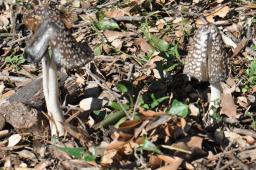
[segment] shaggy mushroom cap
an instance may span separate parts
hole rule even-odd
[[[65,69],[70,69],[82,66],[92,60],[94,56],[93,52],[87,43],[78,43],[72,35],[70,30],[66,26],[62,18],[63,18],[60,12],[56,9],[52,7],[47,6],[43,6],[37,8],[27,15],[24,22],[27,28],[31,29],[34,33],[29,43],[28,47],[33,43],[40,47],[40,44],[37,45],[36,42],[39,42],[39,39],[48,36],[49,42],[48,42],[53,52],[52,56],[55,62],[59,66],[67,68]],[[28,50],[25,49],[25,53],[33,59],[38,57]],[[44,35],[48,33],[50,35]],[[40,61],[38,59],[34,61]]]
[[[212,84],[220,82],[225,80],[227,76],[227,56],[223,48],[224,44],[221,36],[217,27],[213,25],[203,25],[200,29],[196,31],[194,36],[190,43],[189,52],[185,62],[184,70],[184,74],[186,74],[190,77],[194,77],[200,81],[208,81]]]

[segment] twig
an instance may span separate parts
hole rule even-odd
[[[8,46],[12,46],[14,44],[22,41],[25,40],[31,36],[29,35],[24,37],[23,37],[16,40],[14,40],[10,42],[7,43]]]
[[[29,78],[21,77],[14,76],[10,76],[4,75],[0,73],[0,80],[4,81],[9,80],[16,82],[22,82],[30,80]]]
[[[254,138],[256,138],[256,132],[252,131],[246,129],[234,128],[232,131],[239,134],[250,136]]]
[[[129,71],[127,77],[127,79],[129,82],[132,76],[132,73],[134,68],[134,64],[129,64]]]

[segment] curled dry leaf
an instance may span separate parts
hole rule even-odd
[[[140,107],[139,108],[139,113],[140,113],[145,116],[150,117],[162,115],[165,115],[166,113],[161,111],[157,112],[156,112],[152,110],[145,110],[144,108]]]

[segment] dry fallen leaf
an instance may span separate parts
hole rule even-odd
[[[140,113],[145,116],[150,117],[162,115],[167,114],[165,112],[161,112],[160,110],[160,112],[156,112],[152,110],[145,110],[144,108],[140,107],[139,108],[139,113]]]
[[[187,143],[188,146],[192,148],[198,148],[202,149],[202,146],[203,138],[202,138],[198,136],[192,136],[188,142]]]
[[[207,21],[211,23],[214,23],[215,22],[214,17],[218,16],[219,17],[223,18],[227,15],[230,10],[231,9],[227,6],[223,6],[223,7],[216,8],[213,12],[209,13],[205,13],[203,14],[206,18]],[[196,23],[196,27],[199,28],[200,26],[205,24],[204,21],[203,21],[199,18],[198,18],[195,23]]]
[[[153,50],[153,47],[143,38],[139,38],[135,40],[134,43],[136,46],[140,47],[140,48],[144,53],[148,53]]]
[[[183,160],[184,159],[182,159],[178,157],[172,157],[164,155],[158,155],[158,159],[159,158],[164,161],[170,164],[170,165],[163,167],[162,167],[157,170],[174,170],[178,169],[181,164]]]
[[[8,139],[8,147],[12,147],[19,143],[22,138],[20,134],[15,134],[11,135]]]
[[[107,30],[103,32],[104,36],[106,37],[109,42],[113,42],[115,39],[119,39],[124,37],[128,37],[136,34],[132,32],[127,32],[113,31]]]
[[[124,16],[125,14],[129,14],[129,10],[124,11],[126,10],[122,9],[117,8],[119,9],[113,8],[115,9],[112,9],[108,11],[105,12],[105,15],[110,18],[115,18]]]
[[[108,150],[104,151],[104,154],[101,160],[101,164],[109,164],[113,163],[113,157],[117,154],[117,150]]]
[[[198,116],[199,114],[199,108],[198,108],[192,103],[189,104],[190,115],[193,116]]]
[[[224,7],[220,7],[216,9],[211,13],[209,14],[211,15],[206,15],[207,22],[208,20],[211,24],[212,23],[214,22],[214,18],[215,16],[219,16],[219,17],[223,18],[227,15],[230,10],[229,6],[222,6]]]
[[[241,107],[246,108],[249,106],[249,103],[247,98],[243,96],[240,96],[236,98],[238,99],[237,102]]]
[[[234,100],[231,94],[222,94],[221,97],[221,102],[220,107],[221,105],[221,111],[220,113],[225,115],[230,118],[236,119],[237,115],[236,109],[237,107],[234,102]]]
[[[106,150],[110,150],[117,149],[126,144],[128,142],[123,141],[119,141],[115,140],[113,141],[109,144],[106,146]]]

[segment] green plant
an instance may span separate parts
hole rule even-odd
[[[23,55],[15,55],[13,56],[9,56],[5,58],[5,63],[11,65],[15,67],[15,69],[20,69],[20,66],[25,63],[25,59],[24,59]]]
[[[168,114],[176,115],[181,117],[185,117],[187,116],[189,112],[188,111],[188,105],[181,102],[175,99],[174,99],[172,103],[172,105],[170,109],[168,110]]]
[[[97,158],[84,150],[86,149],[84,148],[80,148],[82,147],[77,148],[65,147],[58,147],[58,149],[68,154],[76,159],[82,160],[88,162],[93,161]]]
[[[177,42],[176,44],[170,44],[163,39],[160,38],[152,34],[148,31],[148,25],[147,23],[143,23],[140,28],[141,32],[143,33],[145,37],[148,41],[155,49],[156,50],[165,54],[166,57],[175,56],[173,57],[179,58],[178,46]]]
[[[151,94],[151,97],[150,95],[152,102],[148,103],[145,103],[145,102],[141,97],[139,101],[139,106],[140,106],[146,109],[153,109],[155,108],[165,101],[169,98],[168,96],[162,97],[157,99],[154,94]]]
[[[110,30],[119,29],[119,25],[115,21],[110,19],[106,19],[105,16],[104,12],[100,11],[102,12],[98,12],[97,14],[98,22],[95,22],[95,25],[98,29],[103,30]]]
[[[242,92],[246,92],[249,91],[250,88],[256,85],[256,59],[253,59],[250,64],[246,71],[243,84],[244,84],[244,87],[242,88]]]
[[[256,128],[256,118],[254,118],[254,116],[252,112],[247,111],[245,112],[245,116],[246,116],[250,117],[252,121],[250,127],[255,130]]]
[[[142,145],[140,145],[140,149],[147,151],[149,151],[154,152],[158,154],[162,154],[161,150],[153,143],[150,141],[149,141],[145,136],[144,141]]]
[[[124,119],[121,119],[125,117],[125,121],[127,119],[126,115],[129,114],[133,113],[133,98],[131,93],[128,88],[124,84],[120,83],[118,84],[117,85],[117,89],[124,95],[126,95],[129,101],[129,103],[127,104],[123,104],[119,102],[111,101],[107,105],[113,109],[113,112],[112,112],[103,119],[100,124],[100,127],[102,127],[106,126],[110,124],[114,124],[117,123],[117,125],[121,123],[117,121],[124,121]],[[134,119],[135,117],[135,115],[131,115],[131,118]]]

